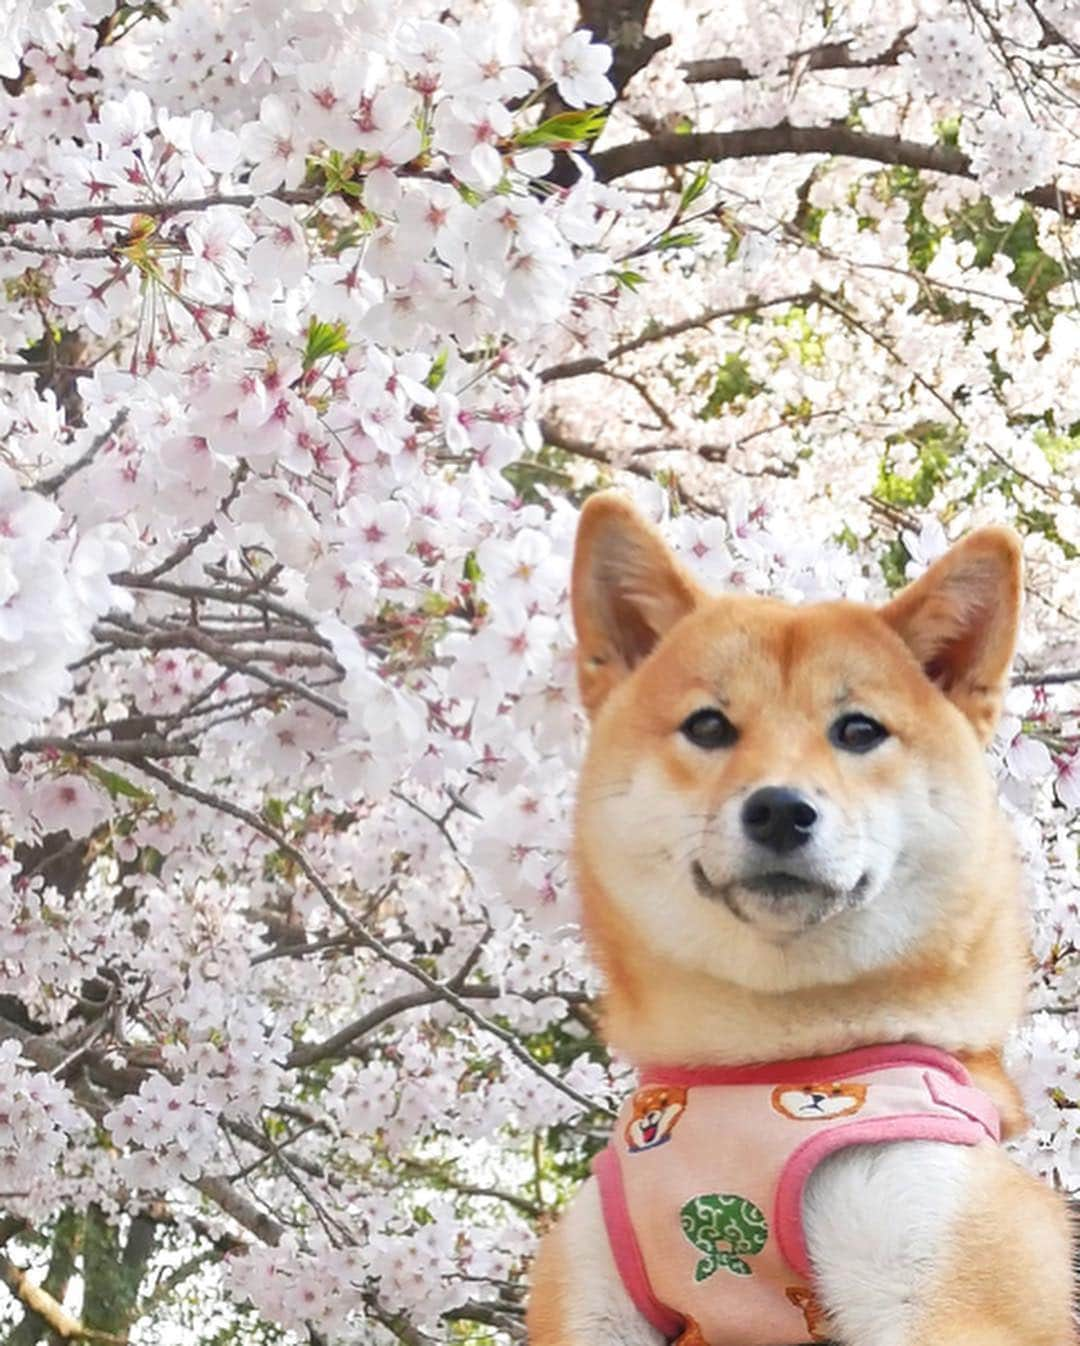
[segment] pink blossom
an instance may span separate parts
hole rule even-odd
[[[242,128],[240,142],[243,153],[257,165],[251,175],[251,187],[257,192],[264,192],[284,184],[287,189],[297,187],[304,176],[307,148],[299,134],[286,104],[277,95],[267,95],[261,102],[258,121],[249,123]]]
[[[611,66],[612,50],[604,44],[594,43],[591,32],[583,29],[572,34],[561,42],[551,67],[561,97],[572,107],[580,108],[605,104],[614,97],[614,88],[604,73]]]
[[[271,198],[260,202],[260,211],[266,221],[266,225],[248,254],[248,266],[261,283],[270,287],[277,281],[285,290],[298,285],[305,276],[308,263],[308,251],[303,230],[290,207]]]
[[[68,774],[45,779],[37,788],[32,795],[31,809],[44,832],[67,831],[73,837],[87,836],[108,817],[108,806],[105,797],[82,777]]]
[[[1080,754],[1074,753],[1059,761],[1055,789],[1058,799],[1068,808],[1073,809],[1080,808]]]

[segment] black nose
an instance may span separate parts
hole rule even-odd
[[[742,821],[745,832],[753,841],[779,854],[786,854],[809,841],[818,816],[817,811],[807,798],[795,790],[782,787],[764,787],[754,792],[745,802],[742,812]]]

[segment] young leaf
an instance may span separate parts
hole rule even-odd
[[[702,167],[684,189],[681,196],[678,214],[682,216],[693,202],[701,196],[709,185],[710,178],[708,168]]]
[[[308,371],[319,361],[329,356],[347,353],[349,348],[344,321],[329,324],[313,317],[308,324],[306,345],[303,358],[303,369]]]
[[[112,798],[125,797],[144,803],[151,803],[154,797],[149,793],[117,773],[94,764],[88,764],[88,771],[108,792]]]
[[[448,349],[442,348],[432,362],[427,375],[424,381],[426,386],[433,391],[437,389],[445,377],[448,355]]]
[[[634,292],[645,282],[645,276],[633,270],[627,269],[611,272],[618,286]]]
[[[576,143],[593,140],[599,135],[605,124],[607,114],[605,109],[599,107],[559,113],[530,130],[518,133],[515,139],[516,145],[521,148]]]
[[[655,245],[657,249],[669,249],[694,246],[700,239],[700,235],[690,231],[668,231],[659,239]]]

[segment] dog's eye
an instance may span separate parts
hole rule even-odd
[[[829,729],[829,740],[836,746],[849,752],[860,753],[868,752],[889,736],[889,731],[879,722],[866,715],[856,713],[842,716]]]
[[[689,741],[702,748],[713,749],[729,747],[737,740],[738,732],[723,713],[713,708],[705,708],[694,712],[680,725],[680,731]]]

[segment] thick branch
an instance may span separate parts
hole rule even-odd
[[[1011,680],[1013,685],[1024,686],[1038,686],[1061,685],[1080,681],[1080,669],[1040,672],[1027,672],[1015,674]]]
[[[26,740],[11,751],[17,754],[47,751],[56,751],[75,754],[84,757],[108,757],[130,761],[139,761],[146,758],[158,758],[197,755],[198,749],[194,743],[186,739],[170,740],[154,735],[128,741],[106,740],[99,741],[59,736],[44,736]]]
[[[298,1044],[289,1055],[285,1063],[287,1068],[303,1068],[329,1057],[341,1056],[358,1039],[363,1037],[391,1019],[414,1008],[441,1002],[444,998],[442,994],[424,989],[404,994],[377,1006],[366,1014],[351,1022],[323,1041]],[[466,999],[497,999],[504,995],[513,996],[529,1001],[551,998],[561,998],[570,1003],[585,1003],[588,998],[581,992],[573,989],[544,991],[504,991],[493,985],[476,984],[457,987],[457,994]]]
[[[234,1220],[262,1242],[275,1246],[279,1244],[285,1232],[284,1227],[261,1210],[252,1202],[237,1192],[224,1176],[204,1175],[193,1182],[193,1186]]]
[[[612,48],[613,58],[609,76],[618,98],[634,75],[646,66],[658,52],[671,46],[671,35],[648,36],[645,32],[653,0],[579,0],[580,24],[592,31],[596,41],[605,43]]]
[[[900,165],[975,181],[969,157],[960,150],[941,145],[926,145],[889,136],[862,132],[843,124],[801,128],[783,122],[778,126],[731,131],[682,134],[666,133],[617,146],[591,157],[598,179],[607,182],[653,167],[791,154],[817,154],[864,159],[888,165]],[[1057,212],[1067,219],[1080,218],[1080,196],[1048,184],[1020,194],[1030,204]]]
[[[914,29],[908,27],[901,31],[888,49],[871,56],[857,58],[852,55],[850,41],[827,43],[809,50],[793,53],[788,59],[784,72],[791,75],[798,67],[811,71],[842,69],[862,69],[896,65],[900,56],[907,48],[907,38]],[[686,80],[689,84],[722,81],[748,81],[759,77],[756,73],[748,69],[738,56],[695,60],[683,64]]]
[[[5,1257],[0,1257],[0,1276],[12,1292],[42,1323],[46,1330],[65,1341],[87,1341],[125,1346],[127,1338],[89,1328],[66,1311],[63,1306],[46,1291],[31,1280],[25,1271]]]
[[[553,420],[545,419],[540,422],[541,432],[545,443],[564,452],[570,453],[616,470],[622,470],[638,476],[642,479],[652,481],[654,477],[653,470],[645,465],[634,462],[632,457],[626,461],[616,462],[591,442],[568,435]]]

